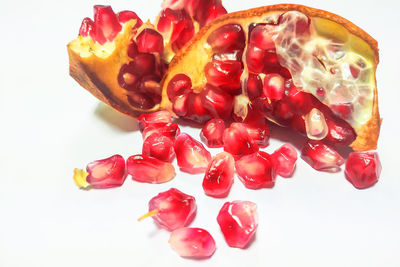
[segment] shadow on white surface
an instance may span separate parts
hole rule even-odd
[[[94,112],[95,115],[102,120],[108,124],[112,127],[118,130],[125,132],[130,132],[137,131],[139,130],[138,123],[137,119],[128,116],[118,112],[107,105],[103,103],[100,102],[97,106]]]

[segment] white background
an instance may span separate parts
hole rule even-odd
[[[400,100],[399,75],[400,57],[398,1],[371,0],[297,1],[304,4],[336,13],[354,22],[379,41],[381,62],[377,74],[381,115],[384,119],[379,142],[379,152],[383,167],[381,178],[377,185],[367,190],[356,190],[345,180],[343,172],[336,174],[317,173],[300,159],[293,179],[278,178],[275,188],[255,191],[248,190],[236,179],[230,195],[225,199],[215,199],[205,196],[201,187],[202,175],[187,175],[178,171],[176,178],[167,184],[155,185],[135,183],[129,177],[123,187],[109,190],[94,190],[87,192],[78,189],[71,180],[74,167],[84,168],[88,162],[118,153],[126,157],[140,152],[142,143],[135,120],[121,115],[100,103],[69,76],[66,44],[76,36],[83,17],[92,16],[92,6],[100,2],[75,0],[63,1],[38,0],[34,1],[2,1],[1,19],[0,98],[0,266],[198,266],[202,265],[221,266],[400,266],[400,221],[399,106]],[[191,226],[206,228],[215,238],[218,250],[211,259],[204,261],[186,260],[177,256],[168,245],[169,232],[158,229],[151,219],[139,223],[135,220],[146,211],[148,200],[159,192],[175,187],[196,197],[199,211]],[[216,222],[216,216],[223,202],[236,199],[250,200],[258,203],[259,225],[256,239],[247,250],[228,248]],[[109,1],[115,10],[132,9],[143,19],[154,18],[159,11],[160,0],[128,1]],[[279,2],[273,1],[226,1],[225,6],[230,12]],[[273,136],[296,143],[301,141],[279,129],[272,128]],[[275,139],[265,151],[272,152],[283,142]],[[198,139],[199,129],[181,128]]]

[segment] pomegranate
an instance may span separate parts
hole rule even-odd
[[[309,164],[310,166],[319,171],[336,172],[340,170],[340,166],[344,163],[343,157],[331,147],[325,144],[321,141],[309,140],[303,147],[301,156],[303,160]]]
[[[258,152],[244,156],[235,162],[236,171],[240,179],[246,188],[253,189],[259,189],[264,187],[269,188],[273,187],[275,183],[276,175],[275,167],[273,160],[271,156],[265,152],[260,151]]]
[[[213,148],[223,147],[223,134],[225,129],[225,125],[223,120],[221,119],[213,119],[209,121],[208,121],[203,127],[200,134],[201,139],[208,147]]]
[[[149,201],[149,212],[144,215],[138,219],[139,221],[144,219],[148,217],[152,217],[153,219],[159,226],[171,231],[178,229],[187,225],[192,221],[196,213],[196,202],[194,197],[189,195],[185,194],[177,189],[173,188],[168,190],[160,193]]]
[[[284,144],[284,145],[275,151],[271,156],[275,166],[276,174],[281,176],[287,178],[292,176],[296,165],[297,157],[297,152],[295,148],[291,145],[289,144]]]
[[[223,135],[224,151],[231,153],[235,158],[239,158],[245,155],[251,154],[259,150],[258,145],[254,141],[249,135],[246,129],[243,124],[239,123],[235,123],[225,130]]]
[[[225,197],[228,195],[234,180],[234,165],[235,161],[231,154],[223,152],[213,157],[208,166],[204,177],[202,185],[205,193],[209,196],[216,197]]]
[[[146,155],[135,155],[128,158],[126,163],[127,165],[127,172],[131,175],[133,180],[140,182],[157,184],[167,182],[174,178],[175,172],[173,165],[167,162],[164,162],[156,158],[151,157]]]
[[[234,201],[230,202],[226,202],[222,207],[217,217],[217,221],[228,245],[232,247],[242,248],[242,249],[247,247],[255,234],[258,224],[258,220],[257,207],[255,203],[248,201]]]
[[[144,129],[149,126],[153,124],[167,123],[171,123],[172,121],[171,117],[171,113],[167,111],[159,111],[154,113],[146,114],[142,114],[142,115],[138,117],[138,123],[140,132],[143,132]]]
[[[214,253],[216,249],[216,245],[214,240],[212,236],[206,230],[199,228],[190,228],[184,227],[173,231],[170,236],[169,243],[171,247],[176,253],[182,257],[189,258],[196,258],[198,259],[211,257]]]
[[[211,154],[204,147],[201,143],[194,139],[186,133],[181,133],[176,139],[174,147],[176,155],[178,165],[182,171],[194,174],[201,173],[205,172],[211,158]]]
[[[152,157],[156,158],[162,161],[168,162],[172,162],[175,157],[174,146],[174,140],[160,133],[154,133],[150,135],[150,136],[146,138],[143,144],[142,151],[143,154]]]
[[[354,152],[350,153],[346,162],[345,169],[345,175],[348,181],[352,183],[355,188],[362,189],[368,188],[372,186],[378,181],[381,171],[381,165],[378,154],[377,152]]]

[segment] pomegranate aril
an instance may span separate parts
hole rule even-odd
[[[133,61],[132,61],[128,64],[130,69],[131,69],[132,73],[142,76],[152,74],[155,72],[156,66],[156,60],[154,54],[142,53],[136,56]]]
[[[298,115],[295,115],[291,118],[290,127],[293,129],[297,131],[303,135],[306,135],[305,121],[304,121],[303,117]]]
[[[138,122],[140,131],[143,132],[143,130],[147,127],[152,124],[164,123],[168,123],[172,122],[171,116],[170,112],[166,111],[158,111],[156,112],[155,112],[147,114],[143,114],[138,117]]]
[[[239,123],[235,123],[234,125],[226,129],[225,129],[223,137],[224,151],[231,153],[236,159],[248,154],[251,154],[258,151],[258,146],[251,138],[248,133],[246,129],[243,125]]]
[[[292,176],[296,165],[297,157],[297,152],[295,148],[291,145],[290,144],[286,144],[282,146],[271,155],[273,161],[275,166],[276,174],[281,176],[287,178]]]
[[[382,169],[378,154],[377,152],[354,152],[350,153],[345,166],[345,175],[348,181],[353,184],[353,186],[359,189],[363,189],[368,188],[374,185],[378,180]]]
[[[264,70],[265,55],[265,51],[251,44],[248,44],[246,52],[246,60],[247,66],[249,70],[250,71],[257,74],[263,72]]]
[[[138,85],[137,89],[142,92],[154,94],[157,96],[156,102],[159,103],[161,100],[162,89],[160,85],[161,78],[157,75],[153,74],[149,74],[142,77]]]
[[[86,178],[86,182],[90,184],[94,188],[103,189],[108,188],[117,187],[121,186],[124,182],[126,178],[127,174],[125,166],[125,161],[123,157],[119,155],[115,155],[108,158],[103,159],[92,162],[87,165],[86,170],[88,174]]]
[[[128,55],[130,58],[134,58],[138,53],[138,49],[135,41],[132,40],[128,47]]]
[[[188,104],[189,94],[184,94],[186,95],[181,95],[175,98],[175,100],[173,104],[173,112],[178,116],[183,117],[187,114]]]
[[[267,74],[264,79],[263,92],[265,96],[272,100],[281,100],[285,95],[285,88],[284,84],[285,84],[284,78],[282,76],[278,74]]]
[[[275,166],[273,160],[271,156],[265,152],[261,151],[248,155],[242,157],[235,162],[236,171],[240,179],[245,186],[247,188],[251,189],[270,188],[274,186],[276,178]]]
[[[128,158],[126,163],[127,165],[127,172],[131,175],[133,180],[140,182],[156,184],[163,183],[167,182],[174,178],[175,172],[173,165],[167,162],[164,162],[158,159],[145,155],[135,155]]]
[[[263,84],[259,76],[255,74],[249,73],[245,86],[245,88],[247,95],[251,101],[252,100],[255,99],[261,96],[263,91]]]
[[[145,155],[150,156],[166,162],[172,162],[175,156],[174,147],[174,141],[170,138],[159,133],[153,133],[145,139],[144,144],[143,142],[142,153]]]
[[[139,75],[133,73],[132,66],[132,64],[128,63],[130,64],[125,64],[122,66],[118,75],[118,82],[121,87],[129,91],[134,91],[137,87],[137,82],[138,82],[140,78]]]
[[[223,134],[225,129],[225,125],[223,120],[221,119],[211,119],[204,125],[200,133],[200,137],[201,139],[208,147],[213,148],[223,147]]]
[[[335,145],[340,144],[340,145],[344,145],[346,146],[351,144],[356,138],[356,134],[353,128],[348,124],[344,121],[338,120],[336,120],[332,118],[328,118],[326,121],[329,130],[327,135],[325,139],[323,139]]]
[[[342,156],[332,148],[321,141],[313,140],[307,141],[302,150],[301,158],[310,165],[310,166],[319,171],[334,172],[339,171],[341,165],[345,162]]]
[[[152,29],[146,28],[137,36],[136,41],[138,47],[138,51],[142,53],[157,53],[162,54],[163,52],[163,37],[156,31]]]
[[[170,236],[169,243],[172,249],[182,257],[189,258],[194,258],[199,259],[204,258],[208,258],[212,256],[216,249],[216,245],[214,240],[212,236],[206,230],[199,228],[188,228],[184,227],[173,231]]]
[[[217,118],[228,119],[232,112],[233,101],[233,97],[229,94],[212,86],[207,84],[205,89],[201,93],[204,108],[206,108],[212,116]]]
[[[164,123],[160,122],[162,123],[154,123],[148,126],[143,130],[142,135],[143,140],[145,140],[151,135],[155,133],[157,133],[165,136],[171,139],[172,141],[177,136],[180,134],[180,130],[179,126],[175,123]]]
[[[182,171],[194,174],[198,173],[202,173],[206,171],[208,165],[211,158],[211,154],[204,147],[201,143],[194,139],[186,133],[181,133],[176,139],[174,147],[176,155],[178,165]]]
[[[241,86],[240,79],[242,72],[242,62],[233,60],[219,61],[215,60],[208,63],[205,68],[205,75],[208,83],[214,86],[219,87],[231,94],[236,94]]]
[[[170,101],[172,101],[178,96],[188,93],[191,89],[192,85],[191,80],[187,75],[183,74],[176,74],[170,81],[167,87],[167,94]]]
[[[307,137],[310,139],[317,140],[321,140],[325,138],[327,136],[328,132],[328,127],[325,118],[324,114],[319,110],[315,108],[313,108],[304,118]]]
[[[249,43],[256,46],[261,49],[266,50],[275,49],[275,44],[272,38],[274,34],[274,27],[276,27],[277,26],[269,25],[258,25],[251,31],[250,36],[250,38]]]
[[[150,95],[142,93],[137,93],[129,92],[128,96],[127,94],[127,99],[130,105],[136,107],[136,108],[145,110],[150,109],[155,106],[154,98],[155,97]]]
[[[122,27],[118,20],[118,18],[110,6],[94,5],[94,16],[95,30],[96,34],[95,40],[102,45],[108,41],[112,41],[120,31],[121,31]]]
[[[256,232],[258,225],[258,218],[257,207],[255,203],[248,201],[234,201],[230,202],[226,202],[222,207],[217,217],[217,221],[227,243],[231,247],[242,248],[246,248],[249,244]]]
[[[310,94],[303,91],[299,88],[292,86],[289,90],[288,99],[291,104],[293,108],[299,115],[303,115],[309,113],[312,108],[314,107],[312,99],[313,99],[311,95]]]
[[[139,18],[135,12],[126,10],[127,11],[122,11],[117,14],[118,19],[120,23],[125,23],[129,21],[134,19],[136,20],[136,24],[135,24],[134,28],[139,28],[143,23],[141,19]]]
[[[211,115],[209,111],[205,108],[203,104],[202,95],[197,93],[190,92],[188,95],[188,99],[187,112],[185,117],[184,118],[200,124],[202,124],[211,119]]]
[[[245,35],[243,30],[241,26],[237,24],[226,24],[213,31],[210,35],[207,40],[208,44],[212,47],[214,53],[220,53],[231,52],[237,50],[243,50],[245,46]]]
[[[206,25],[213,20],[227,13],[225,9],[222,5],[220,0],[200,0],[197,5],[192,5],[197,7],[193,10],[190,8],[189,12],[199,24],[201,28],[202,27]],[[192,0],[188,2],[196,2]]]
[[[343,119],[347,119],[351,118],[354,108],[353,104],[351,103],[343,103],[339,104],[329,105],[330,108],[333,112],[335,114],[341,118]]]
[[[170,231],[183,227],[189,224],[193,219],[196,213],[196,202],[194,197],[189,195],[185,194],[177,189],[172,188],[168,190],[160,193],[149,201],[149,212],[156,211],[154,216],[152,216],[153,220],[160,226]]]
[[[270,134],[268,126],[265,124],[260,124],[256,123],[252,124],[244,123],[243,125],[246,129],[250,137],[259,147],[264,148],[268,146],[269,142]]]
[[[234,180],[234,165],[235,161],[232,155],[226,152],[222,152],[213,157],[209,164],[204,177],[202,185],[205,193],[210,196],[215,197],[225,197],[228,195]]]
[[[95,39],[95,25],[93,21],[89,18],[84,18],[81,25],[79,32],[79,36],[80,35],[84,37],[89,36],[93,39]]]

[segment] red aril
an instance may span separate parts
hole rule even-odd
[[[95,40],[102,45],[103,44],[108,41],[112,41],[121,30],[122,28],[121,24],[120,24],[116,15],[110,6],[95,5],[94,8],[94,13],[95,33]]]
[[[92,188],[103,189],[121,186],[124,182],[127,175],[125,165],[125,161],[123,157],[119,155],[115,155],[108,158],[103,159],[92,162],[87,165],[86,170],[88,174],[86,178],[86,182],[91,185]]]
[[[127,171],[132,177],[132,179],[139,182],[156,184],[163,183],[167,182],[174,178],[175,172],[173,165],[167,162],[164,162],[158,159],[145,155],[135,155],[128,158],[126,163],[127,165]]]
[[[229,94],[210,85],[207,85],[205,89],[201,94],[204,108],[208,110],[211,115],[215,118],[227,119],[231,116],[233,104],[233,97]]]
[[[274,33],[274,27],[276,26],[270,25],[257,25],[251,32],[250,34],[250,38],[249,43],[256,46],[261,49],[266,50],[275,49],[275,44],[272,38]]]
[[[189,224],[193,219],[196,213],[196,202],[194,197],[189,195],[185,194],[177,189],[173,188],[160,193],[149,201],[149,212],[140,218],[139,217],[139,221],[150,216],[151,216],[156,223],[160,226],[170,231],[183,227]]]
[[[172,101],[177,97],[178,97],[189,92],[190,92],[192,85],[191,80],[187,75],[183,74],[178,74],[174,76],[174,77],[169,83],[167,88],[167,92],[168,98]]]
[[[152,124],[161,123],[167,123],[172,122],[170,112],[166,111],[157,111],[159,112],[155,112],[147,114],[143,114],[139,116],[138,121],[140,131],[143,132],[144,129],[148,126]]]
[[[173,140],[180,134],[180,130],[179,126],[175,123],[155,123],[150,125],[143,130],[142,135],[143,140],[145,140],[151,135],[155,133],[157,133],[165,136]]]
[[[163,37],[156,31],[152,29],[148,28],[145,28],[136,38],[136,42],[138,47],[138,51],[142,53],[157,53],[162,54],[164,49],[163,42]]]
[[[240,83],[240,77],[242,73],[242,63],[239,61],[231,60],[227,60],[223,61],[213,60],[206,65],[205,70],[205,76],[208,83],[216,87],[219,87],[227,92],[231,94],[236,94],[240,88],[241,84]]]
[[[330,105],[331,110],[341,118],[345,119],[349,119],[351,117],[354,110],[353,104],[351,103],[342,103],[340,104]]]
[[[205,108],[203,104],[204,102],[202,95],[202,94],[190,92],[188,95],[186,116],[184,118],[199,124],[202,124],[211,119],[212,117],[208,109]]]
[[[377,152],[354,152],[350,153],[345,166],[345,175],[348,181],[352,183],[355,188],[362,189],[368,188],[374,185],[378,180],[382,169],[378,154]]]
[[[280,100],[284,97],[285,93],[285,83],[284,79],[281,75],[277,74],[267,74],[264,79],[263,92],[265,96],[272,100]]]
[[[271,155],[272,158],[275,166],[276,174],[281,176],[287,178],[292,176],[296,165],[297,157],[297,152],[295,148],[291,145],[289,144],[285,144],[282,146]]]
[[[93,39],[95,39],[95,25],[93,21],[89,18],[84,18],[81,25],[79,32],[79,36],[80,35],[84,37],[89,36]]]
[[[205,193],[209,196],[214,197],[225,197],[228,195],[234,180],[234,165],[235,161],[231,154],[226,152],[222,152],[213,157],[209,164],[204,177],[202,185]]]
[[[325,139],[327,141],[333,144],[334,145],[345,145],[345,146],[349,145],[355,140],[356,136],[356,134],[353,128],[345,122],[340,120],[334,119],[330,117],[330,118],[325,119],[328,127],[328,133]]]
[[[149,156],[156,158],[162,161],[168,162],[172,162],[175,156],[174,147],[174,143],[173,139],[170,138],[161,134],[162,133],[153,133],[145,139],[143,144],[142,151],[143,154]]]
[[[264,123],[263,124],[257,123],[252,124],[248,123],[241,124],[245,127],[250,137],[260,148],[264,148],[268,146],[269,142],[270,134],[268,126]],[[238,127],[236,126],[240,123],[232,123],[231,127]]]
[[[345,162],[342,156],[332,148],[321,141],[313,140],[307,141],[302,150],[301,158],[310,165],[310,166],[319,171],[334,172],[339,171],[341,165]]]
[[[259,150],[259,152],[244,156],[239,159],[235,162],[235,167],[239,178],[245,186],[245,187],[251,189],[270,188],[274,187],[276,176],[275,168],[273,160],[271,156],[265,152]]]
[[[223,120],[221,119],[211,119],[204,125],[200,133],[200,137],[201,139],[208,147],[213,148],[223,147],[223,134],[225,129],[225,125]]]
[[[225,130],[223,135],[224,151],[228,152],[236,158],[234,159],[239,158],[245,155],[251,154],[258,151],[258,146],[249,135],[246,129],[242,124],[238,123],[234,123],[234,125],[226,129]]]
[[[176,155],[178,165],[182,171],[194,174],[201,173],[205,172],[211,158],[211,154],[204,147],[201,143],[194,139],[186,133],[181,133],[176,139],[174,147]]]
[[[248,79],[247,80],[245,84],[245,88],[247,95],[251,101],[252,100],[255,99],[261,96],[263,91],[263,84],[260,77],[259,76],[255,74],[249,73]]]
[[[238,50],[243,50],[245,46],[245,35],[243,30],[241,26],[237,24],[226,24],[215,30],[213,32],[207,39],[208,44],[212,47],[214,53],[219,53],[232,52]]]
[[[173,231],[170,236],[169,243],[171,247],[176,253],[182,257],[189,258],[194,258],[198,259],[207,258],[212,256],[216,249],[216,245],[214,240],[212,236],[206,230],[199,228],[189,228],[185,227]]]
[[[188,108],[188,104],[189,94],[183,94],[185,95],[181,95],[175,98],[175,101],[172,108],[174,113],[178,116],[182,117],[186,116]]]
[[[190,3],[187,8],[189,9],[189,14],[193,14],[194,19],[199,23],[200,27],[202,27],[206,25],[210,22],[223,15],[227,13],[225,9],[222,5],[220,0],[200,0],[198,1],[194,0],[190,1],[191,0],[187,1]],[[192,4],[195,2],[197,2],[197,5]],[[196,8],[193,7],[196,6]]]
[[[247,66],[249,70],[250,71],[256,74],[262,73],[264,70],[265,55],[265,51],[251,44],[248,44],[246,52],[246,60]]]
[[[242,248],[242,249],[247,247],[255,234],[258,224],[258,220],[257,207],[255,203],[248,201],[234,201],[230,202],[226,202],[222,207],[217,217],[217,221],[227,243],[231,247]]]
[[[136,13],[132,11],[124,10],[126,11],[122,11],[117,14],[118,19],[120,23],[124,23],[128,22],[128,21],[133,19],[137,20],[136,24],[135,24],[134,28],[138,28],[143,24],[142,20],[138,17]]]

